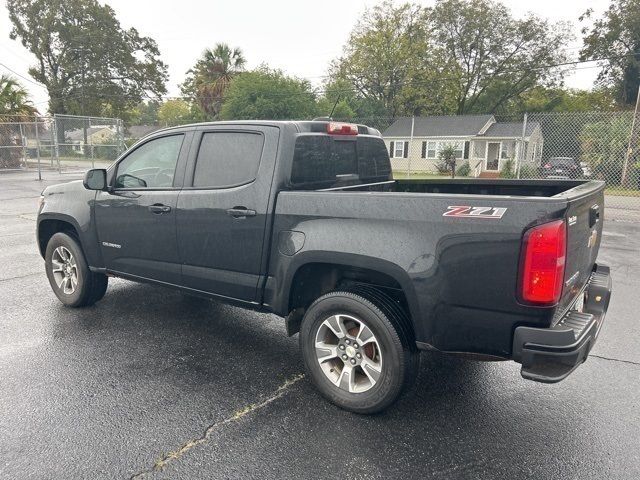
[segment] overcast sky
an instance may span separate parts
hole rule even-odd
[[[177,2],[160,2],[156,0],[105,0],[114,10],[123,27],[136,27],[142,35],[150,36],[158,42],[163,61],[169,66],[168,95],[180,95],[178,86],[183,80],[186,72],[195,62],[204,48],[223,42],[242,48],[250,68],[263,63],[279,68],[290,74],[309,79],[314,84],[320,83],[330,61],[339,56],[353,26],[365,9],[376,4],[380,0],[328,0],[316,1],[286,0],[258,1],[181,0]],[[565,47],[575,57],[581,45],[579,16],[588,8],[593,8],[598,16],[608,7],[609,0],[504,0],[516,16],[522,16],[530,11],[553,20],[573,21],[576,39]],[[5,3],[1,3],[0,10],[0,61],[25,77],[29,66],[35,64],[33,56],[17,41],[10,40],[8,36],[11,27]],[[578,88],[592,88],[598,68],[584,68],[594,64],[585,64],[565,80],[568,86]],[[47,91],[42,87],[23,81],[41,112],[46,112]],[[432,5],[434,1],[419,1],[426,5]],[[0,66],[0,72],[9,73],[6,69]]]

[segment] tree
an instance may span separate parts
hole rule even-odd
[[[286,76],[281,70],[273,70],[263,66],[256,70],[239,74],[232,81],[227,91],[220,114],[220,119],[310,119],[318,113],[315,95],[308,81]]]
[[[25,128],[30,128],[26,125],[21,128],[15,123],[11,124],[7,122],[33,122],[37,112],[29,100],[27,91],[12,77],[5,75],[0,75],[0,145],[6,147],[17,147],[21,146],[23,141],[22,134]],[[0,148],[0,168],[14,168],[19,166],[22,153],[22,149],[18,148]]]
[[[426,10],[420,6],[407,3],[396,7],[391,1],[385,1],[370,10],[366,11],[353,30],[344,48],[343,55],[331,64],[330,71],[332,79],[346,79],[360,97],[383,104],[386,115],[393,117],[406,112],[401,95],[407,84],[411,81],[416,62],[424,62],[424,57],[430,55],[429,35],[425,19]],[[425,88],[438,91],[438,83],[423,79]]]
[[[450,172],[451,174],[451,178],[455,178],[456,160],[456,145],[445,145],[440,151],[438,155],[439,162],[436,167],[441,173]]]
[[[612,86],[615,90],[616,99],[623,105],[631,106],[635,103],[640,85],[640,0],[612,0],[608,10],[604,13],[603,17],[596,20],[591,28],[583,28],[583,47],[580,53],[582,60],[604,59],[600,61],[601,69],[598,80],[601,85]],[[592,18],[593,10],[589,9],[579,19],[583,21]]]
[[[624,161],[627,151],[632,119],[631,111],[628,115],[617,115],[613,120],[607,118],[585,124],[579,135],[581,159],[588,162],[597,178],[605,179],[608,185],[620,185]],[[637,175],[634,171],[632,176]]]
[[[538,85],[549,87],[558,85],[567,69],[557,65],[567,60],[563,47],[571,37],[565,23],[552,23],[530,14],[523,19],[516,19],[503,4],[489,0],[438,0],[433,10],[409,3],[397,6],[387,1],[366,12],[352,32],[342,56],[330,65],[331,78],[348,80],[360,96],[382,101],[388,116],[484,112],[501,112],[507,110],[511,101]]]
[[[549,88],[537,86],[508,102],[506,110],[510,112],[577,112],[610,111],[615,109],[615,99],[610,88],[599,88],[592,90],[587,90],[560,88]]]
[[[490,0],[438,0],[430,18],[436,37],[444,50],[447,64],[456,66],[451,73],[456,83],[455,101],[457,114],[476,112],[496,112],[501,110],[508,101],[538,85],[552,86],[560,81],[566,69],[552,66],[568,61],[564,48],[570,38],[568,25],[560,22],[553,24],[546,20],[531,14],[523,19],[516,19],[504,4]]]
[[[206,49],[193,68],[188,71],[188,75],[182,87],[182,93],[194,101],[209,119],[216,119],[220,112],[225,93],[234,76],[243,71],[246,61],[241,50],[237,48],[231,49],[227,44],[219,43],[212,49]]]
[[[180,99],[166,100],[160,107],[158,111],[158,119],[163,126],[171,126],[180,125],[192,122],[191,108],[189,103]]]
[[[135,28],[123,29],[110,6],[102,5],[95,0],[7,0],[7,6],[13,27],[10,33],[12,39],[19,38],[22,44],[36,56],[37,64],[28,71],[34,79],[46,86],[49,94],[49,109],[50,113],[99,115],[105,108],[117,115],[123,115],[147,96],[158,96],[166,92],[167,68],[159,58],[158,47],[153,39],[141,36]]]

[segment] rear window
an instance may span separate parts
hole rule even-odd
[[[553,166],[570,166],[575,164],[576,163],[574,159],[570,158],[550,158],[548,162],[550,164]]]
[[[388,180],[391,174],[388,153],[383,140],[379,137],[361,136],[348,138],[343,138],[326,135],[302,135],[297,138],[295,148],[291,177],[292,184],[297,187],[320,188],[326,188],[336,185],[336,175],[357,175],[360,183],[367,183]]]

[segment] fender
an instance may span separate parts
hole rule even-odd
[[[81,225],[75,217],[65,214],[44,211],[39,214],[37,220],[37,231],[36,238],[39,239],[40,226],[43,221],[50,220],[55,220],[65,222],[73,226],[78,235],[80,243],[88,263],[91,268],[104,268],[104,265],[98,241],[94,222],[87,218],[87,221]],[[41,255],[44,259],[45,252],[40,248]]]
[[[419,319],[419,306],[413,285],[408,273],[400,266],[387,260],[369,256],[349,253],[315,250],[301,252],[292,257],[280,256],[279,264],[274,276],[270,276],[266,281],[264,303],[266,308],[281,316],[287,315],[294,278],[299,269],[306,265],[316,263],[337,265],[347,267],[363,268],[384,274],[395,280],[401,287],[408,303],[412,319]]]

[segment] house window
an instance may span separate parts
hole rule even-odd
[[[427,142],[426,143],[426,158],[433,159],[437,158],[437,142],[433,141],[429,141]]]
[[[514,141],[504,141],[506,142],[502,142],[501,153],[501,159],[511,159],[515,158],[516,142]]]
[[[404,157],[405,145],[407,142],[403,141],[397,141],[394,144],[393,158],[402,158]]]

